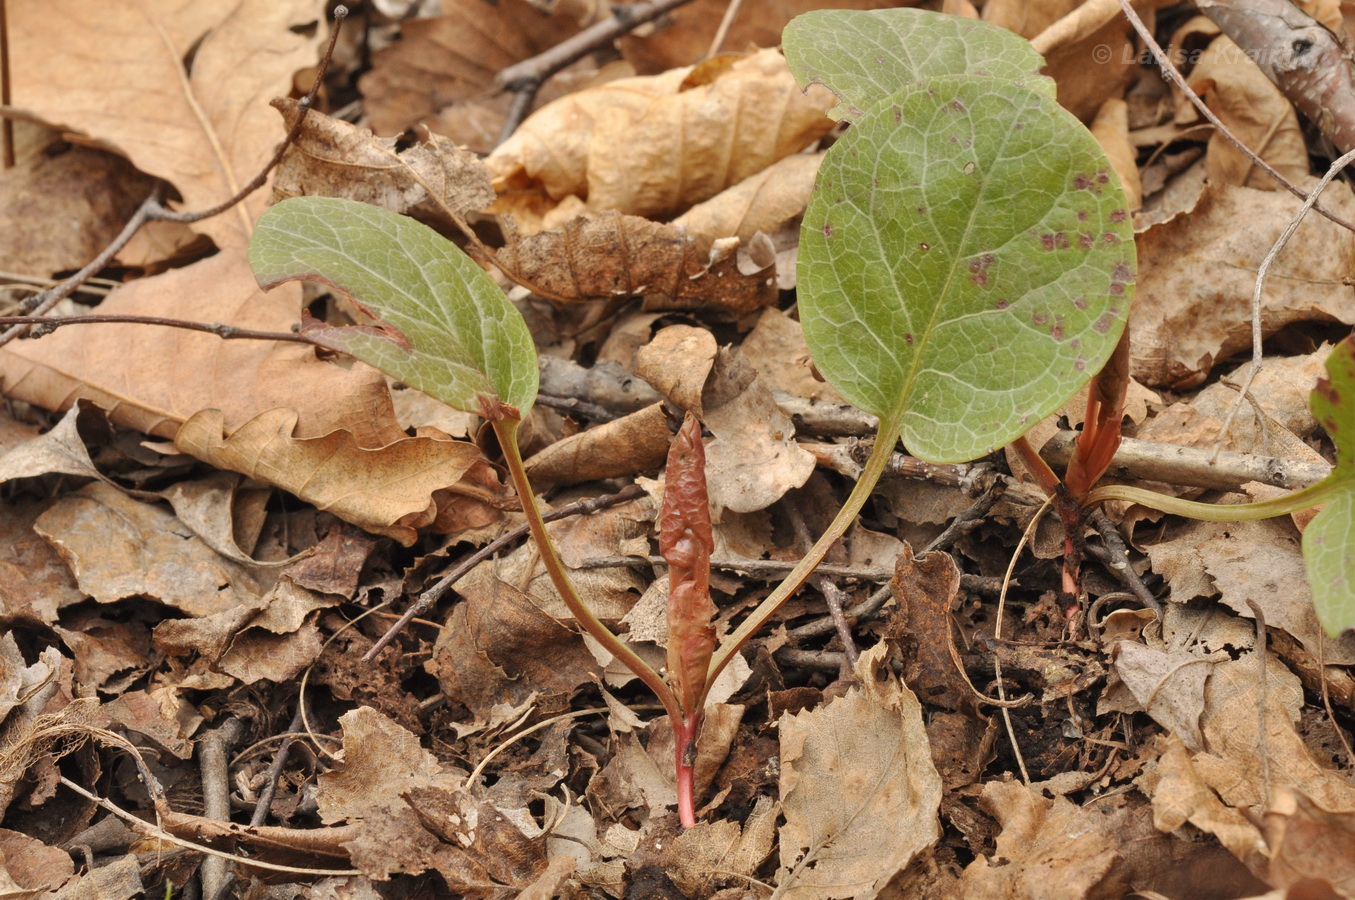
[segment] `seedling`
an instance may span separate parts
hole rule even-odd
[[[370,321],[345,329],[306,320],[301,333],[317,344],[351,354],[458,409],[479,413],[492,424],[551,581],[582,628],[632,670],[661,700],[675,728],[680,818],[685,826],[696,822],[692,767],[705,697],[718,673],[810,574],[862,509],[900,437],[912,453],[932,462],[968,461],[1009,443],[1068,400],[1110,359],[1121,339],[1134,286],[1135,252],[1128,208],[1111,167],[1093,137],[1055,102],[1053,82],[1037,73],[1043,61],[1022,38],[983,23],[909,9],[870,12],[821,11],[800,16],[785,31],[786,56],[800,80],[823,82],[843,99],[832,113],[853,123],[827,154],[804,219],[799,253],[800,315],[816,366],[839,392],[881,421],[874,448],[854,489],[834,521],[782,584],[717,648],[707,581],[711,542],[698,422],[688,417],[671,452],[659,537],[671,577],[667,678],[652,669],[593,614],[574,588],[542,520],[519,451],[516,432],[537,391],[536,359],[526,324],[487,274],[451,244],[411,219],[351,201],[302,197],[281,202],[261,217],[250,250],[250,263],[265,288],[294,279],[320,280],[351,296]],[[1330,500],[1304,540],[1326,627],[1355,624],[1350,575],[1355,514],[1355,461],[1345,457],[1330,480],[1285,500]],[[1319,417],[1348,454],[1355,449],[1348,396],[1355,391],[1355,342],[1333,354],[1332,375],[1316,401]],[[1111,390],[1076,477],[1086,490],[1104,467],[1108,428],[1119,418]],[[1167,511],[1230,516],[1240,507],[1212,507],[1172,500]],[[1128,488],[1100,488],[1081,497],[1084,504],[1115,496],[1145,502]],[[1271,515],[1294,505],[1270,501]]]

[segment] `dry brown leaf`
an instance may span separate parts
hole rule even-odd
[[[847,403],[828,383],[815,375],[809,350],[800,323],[775,308],[762,311],[753,329],[744,339],[740,346],[742,354],[758,373],[759,377],[776,391],[807,399],[839,404]]]
[[[742,513],[765,509],[788,491],[803,485],[814,469],[814,458],[794,441],[794,423],[776,404],[770,391],[740,354],[726,348],[713,353],[715,341],[707,331],[677,324],[661,330],[637,356],[637,372],[679,408],[695,412],[714,437],[705,450],[712,508]]]
[[[476,125],[451,134],[452,138],[478,152],[489,152],[497,142],[512,96],[494,96],[495,77],[500,70],[544,51],[577,32],[576,25],[561,15],[546,15],[523,0],[499,0],[496,4],[477,0],[443,0],[440,16],[407,20],[401,23],[399,41],[372,54],[371,67],[358,81],[371,126],[378,134],[397,135],[414,125],[436,117],[445,123],[455,111],[462,122]]]
[[[311,110],[296,139],[273,176],[274,200],[300,196],[323,196],[355,200],[430,221],[453,225],[443,208],[444,203],[458,217],[483,210],[495,200],[487,168],[475,154],[438,134],[431,134],[400,151],[395,138],[377,138],[371,131]],[[284,98],[272,101],[290,131],[301,113],[296,101]]]
[[[814,711],[781,717],[781,794],[785,823],[780,830],[779,895],[792,900],[851,897],[870,900],[916,855],[928,849],[940,836],[937,817],[941,796],[941,781],[931,760],[918,700],[887,671],[887,646],[882,642],[861,655],[856,672],[862,686]]]
[[[1300,180],[1308,175],[1309,165],[1306,145],[1293,107],[1280,91],[1232,40],[1221,35],[1213,40],[1191,72],[1189,84],[1238,139],[1289,180]],[[1277,191],[1282,188],[1271,176],[1256,168],[1250,159],[1217,132],[1210,139],[1205,160],[1210,184],[1244,185],[1262,190]]]
[[[204,209],[226,200],[264,167],[279,137],[275,119],[266,106],[269,98],[290,93],[294,73],[314,63],[323,34],[324,4],[318,0],[247,0],[227,6],[154,0],[133,4],[89,4],[76,0],[56,0],[50,3],[17,5],[10,15],[14,104],[126,155],[141,171],[167,180],[180,192],[185,209]],[[260,191],[226,214],[196,224],[222,248],[244,248],[267,196]]]
[[[117,424],[158,437],[173,438],[181,424],[205,407],[223,410],[226,428],[233,429],[264,411],[287,405],[299,411],[298,437],[314,437],[345,428],[354,432],[362,446],[379,446],[403,436],[393,416],[384,376],[366,366],[343,368],[317,359],[313,349],[306,345],[237,340],[225,341],[208,334],[158,326],[120,324],[65,328],[38,341],[15,342],[0,350],[0,379],[6,395],[55,410],[67,408],[80,398],[92,399]],[[283,285],[267,294],[258,289],[241,249],[230,249],[188,267],[140,280],[114,291],[99,307],[101,313],[146,315],[214,322],[267,331],[287,331],[300,315],[301,293],[298,285]]]
[[[662,466],[672,436],[662,404],[654,404],[637,412],[553,443],[526,461],[526,468],[534,484],[544,487],[551,484],[572,484],[641,473]]]
[[[244,567],[218,556],[161,506],[140,502],[109,486],[95,482],[56,501],[35,523],[35,530],[58,548],[71,566],[82,592],[104,604],[136,596],[145,596],[194,616],[210,615],[235,606],[250,605],[269,589],[267,581],[252,567]]]
[[[32,527],[34,521],[46,508],[48,501],[39,502],[5,501],[4,515],[0,516],[0,617],[16,625],[25,622],[47,627],[57,621],[60,609],[82,602],[86,595],[78,587],[70,570],[54,547],[35,533]]]
[[[889,585],[898,607],[890,620],[885,634],[903,642],[905,663],[904,678],[912,689],[927,699],[928,705],[950,710],[975,711],[974,692],[964,672],[955,643],[951,625],[952,605],[957,598],[960,584],[960,573],[952,557],[946,552],[925,553],[915,559],[911,546],[905,543],[897,559],[894,576]]]
[[[1327,810],[1298,790],[1280,789],[1272,798],[1264,819],[1264,832],[1271,855],[1266,878],[1275,887],[1287,887],[1320,878],[1328,883],[1343,898],[1355,897],[1355,810]]]
[[[743,244],[751,241],[757,232],[774,233],[803,213],[814,186],[816,176],[824,153],[796,153],[777,162],[690,209],[671,223],[708,242],[727,237],[738,237]]]
[[[739,266],[743,255],[738,241],[722,241],[708,251],[702,250],[700,242],[679,228],[628,215],[606,213],[577,216],[563,223],[559,229],[521,236],[511,221],[504,222],[506,245],[495,254],[494,262],[511,277],[544,297],[567,302],[647,296],[657,309],[719,308],[737,316],[771,304],[777,295],[771,271],[772,260],[748,273]]]
[[[772,851],[777,811],[770,797],[759,797],[743,824],[727,820],[702,822],[682,832],[670,845],[669,863],[665,868],[666,873],[687,897],[708,896],[719,886],[746,883]]]
[[[52,900],[130,900],[146,896],[144,886],[140,876],[140,863],[136,855],[127,854],[102,867],[93,869],[67,883],[62,889],[52,896]]]
[[[510,212],[526,200],[513,195],[524,192],[556,201],[573,194],[593,208],[651,217],[670,215],[712,197],[780,159],[798,151],[833,127],[823,114],[837,99],[820,86],[802,94],[779,51],[765,50],[732,62],[717,58],[691,68],[648,78],[626,79],[574,94],[538,111],[486,160],[502,197],[498,211]]]
[[[60,271],[78,269],[104,248],[145,198],[154,183],[125,160],[105,151],[82,147],[71,147],[52,156],[40,152],[22,164],[0,172],[0,195],[6,199],[0,210],[0,254],[8,271],[44,278]]]
[[[271,490],[247,481],[234,472],[216,472],[203,478],[176,482],[160,493],[171,504],[177,518],[219,555],[241,564],[274,567],[290,565],[300,556],[282,560],[262,561],[253,559],[242,545],[252,553],[262,527]]]
[[[1250,346],[1250,305],[1257,267],[1294,214],[1293,200],[1281,192],[1210,184],[1193,211],[1157,225],[1138,237],[1140,279],[1131,316],[1133,376],[1151,387],[1182,387],[1198,385],[1215,362]],[[1271,267],[1262,300],[1262,332],[1268,336],[1288,324],[1305,321],[1355,323],[1355,297],[1343,281],[1355,265],[1355,236],[1323,218],[1309,215]],[[1355,217],[1355,204],[1348,189],[1338,183],[1323,193],[1324,204],[1345,217]]]
[[[226,434],[219,411],[208,409],[192,417],[179,431],[175,443],[181,450],[207,462],[283,488],[350,523],[412,546],[421,527],[449,531],[482,526],[498,519],[512,502],[477,446],[438,435],[407,436],[385,446],[364,449],[347,430],[312,438],[295,438],[298,416],[293,409],[280,408],[265,412]]]
[[[0,483],[19,478],[34,477],[46,474],[66,474],[92,478],[112,484],[93,463],[78,427],[80,417],[101,416],[88,401],[80,401],[70,408],[57,424],[44,434],[30,439],[10,449],[0,457]]]
[[[1107,703],[1112,694],[1111,688],[1098,706],[1098,714],[1112,710],[1129,713],[1143,711],[1169,732],[1177,737],[1194,753],[1205,748],[1199,722],[1205,703],[1205,684],[1213,664],[1222,659],[1181,650],[1164,651],[1131,641],[1119,641],[1112,648],[1113,671],[1132,697],[1132,703]]]
[[[1110,98],[1104,102],[1089,127],[1091,132],[1103,149],[1123,188],[1129,210],[1134,213],[1142,207],[1142,187],[1136,159],[1136,152],[1129,138],[1128,123],[1128,107],[1124,99]]]
[[[75,873],[71,856],[59,848],[50,846],[35,838],[9,829],[0,829],[0,896],[10,900],[25,900],[48,896]]]

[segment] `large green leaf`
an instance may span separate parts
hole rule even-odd
[[[352,355],[455,408],[476,413],[496,410],[500,401],[524,413],[535,399],[538,383],[536,352],[524,319],[493,280],[463,252],[429,228],[409,218],[359,202],[331,198],[305,197],[286,200],[269,209],[260,219],[250,244],[249,259],[257,279],[266,288],[294,279],[321,280],[348,294],[373,321],[345,329],[308,324],[303,333],[315,343]]]
[[[1329,377],[1320,381],[1310,397],[1313,413],[1337,445],[1337,463],[1329,478],[1334,487],[1323,508],[1310,522],[1304,531],[1302,543],[1308,577],[1319,619],[1330,634],[1335,635],[1355,625],[1355,334],[1334,346],[1326,364]]]
[[[886,9],[873,11],[821,10],[798,15],[783,31],[783,50],[793,73],[802,84],[822,83],[843,100],[828,115],[854,120],[901,89],[929,78],[948,76],[987,77],[1025,85],[1052,98],[1056,89],[1053,80],[1038,73],[1044,61],[1025,39],[1005,29],[984,22],[915,9]]]
[[[992,78],[928,78],[871,109],[828,151],[803,222],[798,266],[801,319],[817,367],[846,398],[881,418],[882,439],[901,436],[911,453],[939,463],[972,459],[1013,440],[1072,396],[1109,357],[1122,331],[1133,291],[1135,260],[1132,226],[1123,193],[1100,147],[1087,131],[1047,94]]]

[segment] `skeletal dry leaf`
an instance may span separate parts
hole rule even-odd
[[[747,273],[740,268],[740,243],[736,240],[724,241],[708,249],[681,228],[629,215],[608,212],[576,216],[564,222],[559,228],[522,236],[511,219],[505,222],[505,246],[495,253],[494,263],[520,283],[530,286],[537,293],[558,301],[573,302],[643,296],[659,309],[712,308],[737,316],[771,304],[776,296],[770,260]]]
[[[512,504],[478,447],[468,442],[451,440],[440,435],[404,436],[385,446],[364,448],[353,434],[342,429],[314,438],[296,438],[298,415],[293,409],[279,408],[265,412],[226,434],[219,411],[207,409],[188,420],[176,435],[176,446],[196,458],[284,489],[354,525],[411,545],[422,527],[453,532],[486,525],[499,519]]]
[[[396,138],[379,138],[369,130],[310,110],[297,137],[273,176],[274,199],[279,200],[297,196],[324,196],[356,200],[428,221],[449,222],[444,205],[461,217],[488,207],[495,197],[487,168],[474,153],[433,132],[400,151]],[[292,128],[301,112],[296,101],[282,97],[271,104],[282,114],[287,131]]]
[[[887,648],[883,642],[861,655],[857,668],[860,687],[818,709],[781,717],[781,791],[785,823],[780,830],[780,867],[777,873],[778,894],[791,900],[827,900],[831,898],[872,899],[915,856],[930,847],[940,836],[937,814],[941,797],[941,782],[931,759],[919,703],[914,695],[887,672]]]
[[[77,0],[16,4],[9,17],[13,103],[48,122],[74,130],[125,155],[143,172],[167,180],[182,196],[185,209],[202,210],[228,199],[264,167],[278,139],[278,129],[267,100],[290,92],[295,72],[314,64],[324,34],[324,4],[318,0],[251,0],[225,6],[157,0],[135,3],[90,4]],[[222,248],[245,248],[255,220],[268,201],[259,191],[225,214],[194,225]]]
[[[1257,267],[1294,214],[1294,205],[1284,193],[1223,185],[1209,185],[1192,212],[1154,226],[1138,237],[1140,277],[1131,317],[1132,375],[1148,386],[1187,388],[1200,384],[1216,361],[1250,347],[1250,305]],[[1342,281],[1355,264],[1355,236],[1322,217],[1309,215],[1271,267],[1262,300],[1262,331],[1266,336],[1294,322],[1355,323],[1355,296]],[[1355,201],[1346,187],[1337,183],[1323,193],[1323,203],[1347,219],[1355,215]],[[1311,190],[1310,179],[1297,182]]]

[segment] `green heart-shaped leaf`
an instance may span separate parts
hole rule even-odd
[[[1333,485],[1323,508],[1305,527],[1302,543],[1308,577],[1317,613],[1325,629],[1334,636],[1355,625],[1355,338],[1354,334],[1334,346],[1326,364],[1328,378],[1320,380],[1311,397],[1311,406],[1315,416],[1337,445],[1337,465],[1327,479]]]
[[[843,100],[828,115],[853,121],[901,89],[926,79],[947,76],[985,77],[1022,84],[1052,98],[1056,89],[1053,80],[1038,73],[1044,61],[1025,39],[1005,29],[984,22],[915,9],[888,9],[871,11],[817,10],[796,17],[783,31],[783,50],[793,73],[802,84],[822,83]]]
[[[538,383],[536,351],[525,321],[494,280],[452,243],[413,219],[356,201],[304,196],[283,201],[262,214],[250,244],[249,262],[264,289],[295,279],[323,281],[348,294],[373,322],[343,329],[308,323],[302,332],[313,342],[351,355],[456,408],[474,413],[499,414],[502,403],[524,414],[535,399]]]
[[[846,398],[881,419],[881,438],[902,437],[910,452],[937,463],[973,459],[1013,440],[1068,399],[1109,357],[1123,328],[1133,291],[1135,253],[1130,215],[1116,176],[1093,137],[1047,94],[995,78],[949,77],[928,79],[870,109],[828,152],[803,221],[798,263],[800,312],[816,366]]]

